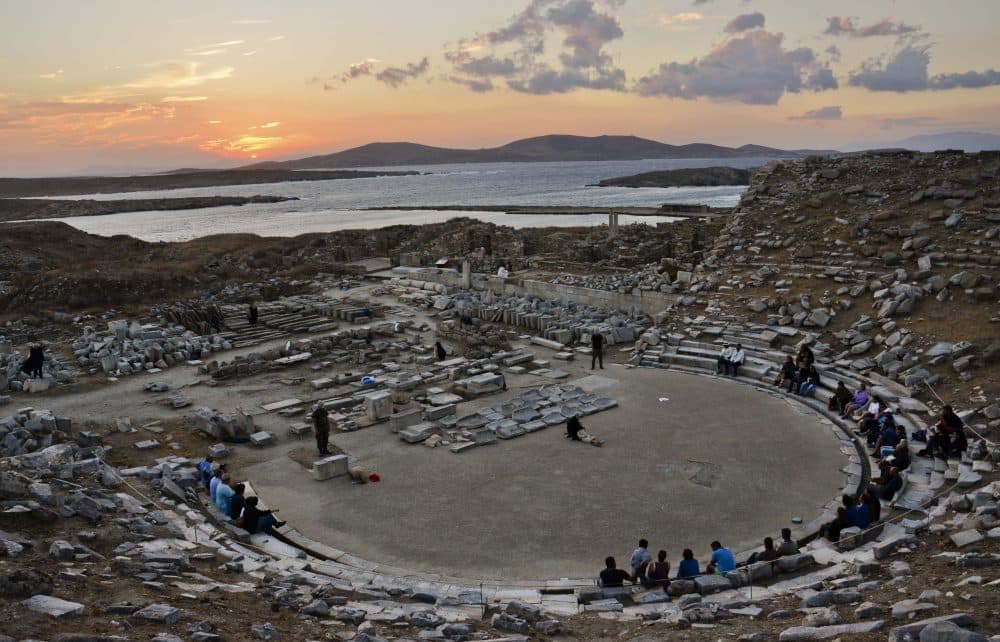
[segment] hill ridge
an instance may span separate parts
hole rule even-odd
[[[694,143],[674,145],[631,135],[604,135],[588,137],[565,134],[551,134],[516,140],[497,147],[473,149],[439,147],[406,141],[386,142],[374,142],[329,154],[317,155],[286,161],[272,161],[244,166],[238,169],[316,169],[464,163],[586,161],[699,158],[736,158],[756,156],[766,156],[776,158],[800,158],[810,155],[826,155],[839,153],[835,150],[787,150],[751,144],[735,148],[706,143]]]

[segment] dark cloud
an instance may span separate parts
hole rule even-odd
[[[404,67],[389,67],[376,74],[376,80],[385,83],[391,87],[396,88],[404,84],[410,79],[414,79],[426,73],[429,69],[429,59],[425,56],[419,63],[409,63]]]
[[[686,63],[673,62],[661,64],[656,70],[638,80],[636,88],[641,95],[691,99],[706,97],[715,100],[741,102],[751,104],[776,104],[786,92],[797,93],[803,90],[820,90],[837,88],[837,82],[831,70],[818,62],[815,52],[810,48],[784,49],[782,45],[783,35],[760,30],[727,39],[706,55]]]
[[[863,63],[849,75],[848,85],[861,87],[874,91],[889,91],[903,93],[913,91],[944,90],[960,88],[979,88],[1000,85],[1000,71],[990,69],[982,72],[974,71],[939,74],[931,77],[928,71],[930,60],[930,45],[918,45],[911,43],[889,56],[870,60]]]
[[[728,33],[738,33],[752,29],[765,27],[765,16],[759,12],[751,13],[737,16],[728,22],[723,30]]]
[[[485,93],[493,90],[494,86],[491,80],[487,79],[481,80],[476,79],[464,78],[457,76],[448,76],[448,80],[457,84],[463,85],[472,91],[478,93]]]
[[[625,75],[605,49],[606,44],[625,36],[619,21],[611,11],[622,4],[625,0],[531,0],[525,9],[515,15],[501,28],[460,40],[454,49],[444,54],[455,73],[448,78],[475,91],[489,91],[495,87],[494,81],[502,80],[515,91],[540,94],[561,93],[585,88],[625,90]],[[562,35],[558,64],[543,58],[546,52],[546,35],[551,32]]]
[[[831,62],[839,62],[841,58],[841,52],[839,48],[835,45],[831,45],[823,51],[828,54]]]
[[[814,110],[810,110],[801,115],[788,117],[789,120],[841,120],[843,115],[841,106],[826,106]]]
[[[351,80],[370,75],[374,72],[375,64],[379,61],[373,58],[368,58],[350,65],[346,71],[341,74],[341,80],[345,83]]]
[[[901,22],[897,23],[887,18],[866,26],[858,26],[856,17],[848,17],[832,16],[827,18],[827,26],[823,33],[829,35],[848,35],[861,38],[877,36],[901,36],[920,32],[920,27],[906,24]]]

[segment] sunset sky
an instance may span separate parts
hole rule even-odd
[[[220,166],[330,152],[374,141],[410,141],[442,146],[481,147],[546,133],[633,134],[675,144],[701,142],[846,149],[901,140],[915,134],[970,130],[1000,134],[1000,0],[535,0],[197,1],[7,0],[0,5],[0,175],[37,175],[84,171]]]

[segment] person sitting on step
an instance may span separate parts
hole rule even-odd
[[[812,397],[814,392],[820,383],[820,379],[819,374],[814,365],[810,364],[800,374],[801,382],[798,389],[798,394],[802,396]]]
[[[765,537],[763,541],[763,551],[753,553],[748,560],[748,564],[754,564],[760,562],[767,562],[776,560],[779,556],[778,552],[775,548],[773,539],[770,537]]]
[[[868,526],[870,519],[867,507],[863,505],[859,506],[853,496],[845,494],[842,498],[842,506],[838,508],[836,518],[821,528],[821,533],[831,542],[839,541],[841,531],[846,528],[857,527],[864,529]]]
[[[891,467],[888,470],[888,476],[879,483],[871,485],[870,488],[880,499],[887,501],[892,501],[896,494],[902,487],[902,478],[898,469]]]
[[[266,533],[273,534],[273,529],[282,527],[287,523],[278,520],[274,515],[279,509],[265,510],[258,509],[259,500],[256,496],[252,496],[245,499],[243,514],[243,528],[250,533]]]
[[[699,563],[694,557],[693,551],[688,548],[683,550],[682,555],[682,559],[679,564],[678,569],[677,578],[680,579],[695,577],[701,574]]]
[[[869,394],[865,383],[861,383],[858,389],[854,394],[852,400],[841,410],[841,417],[846,418],[850,416],[857,411],[865,408],[869,402]]]
[[[798,369],[792,356],[788,355],[775,382],[775,385],[785,387],[790,393],[797,375]]]
[[[657,560],[649,562],[646,569],[647,584],[647,588],[660,587],[666,592],[670,584],[670,564],[667,560],[667,552],[664,550],[659,550],[657,556]]]
[[[616,562],[614,557],[608,556],[605,561],[606,566],[599,574],[598,581],[598,585],[603,588],[615,588],[624,586],[624,582],[632,580],[628,572],[616,568]]]
[[[828,400],[828,409],[837,413],[842,416],[844,410],[852,400],[853,396],[842,381],[838,381],[836,389],[834,393]]]
[[[797,543],[792,538],[791,529],[786,527],[781,529],[781,534],[782,540],[777,548],[779,556],[794,555],[799,554],[799,549]]]
[[[723,343],[723,346],[717,359],[717,374],[728,374],[730,365],[731,358],[735,350],[729,343]]]
[[[735,558],[730,549],[721,545],[719,541],[712,541],[711,546],[713,552],[709,563],[706,568],[706,573],[710,574],[715,573],[722,575],[736,569]]]
[[[738,369],[746,362],[746,354],[741,344],[737,344],[735,349],[730,358],[729,365],[733,376],[738,376]]]

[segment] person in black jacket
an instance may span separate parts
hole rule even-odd
[[[600,333],[595,331],[593,332],[591,337],[592,353],[592,370],[595,370],[595,364],[599,363],[601,369],[603,369],[603,360],[604,338]]]

